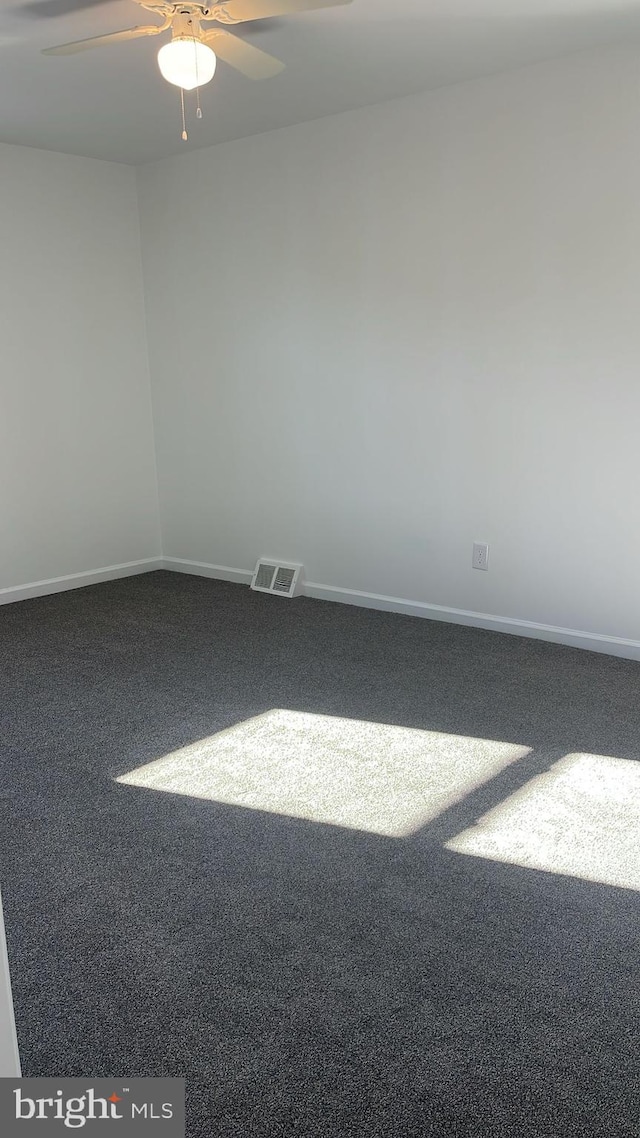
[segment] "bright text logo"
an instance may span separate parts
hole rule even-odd
[[[121,1137],[134,1136],[141,1138],[146,1134],[162,1135],[166,1138],[184,1138],[184,1079],[158,1078],[121,1080],[84,1080],[72,1079],[0,1079],[0,1130],[5,1138],[27,1138],[36,1133],[45,1138],[48,1133],[80,1129],[96,1130],[96,1125],[104,1135],[106,1123],[115,1123]]]

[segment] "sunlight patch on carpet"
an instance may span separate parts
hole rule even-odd
[[[446,843],[446,848],[452,851],[625,888],[640,890],[640,763],[602,755],[574,753],[564,757],[546,773],[531,780],[521,789],[485,815],[473,826]]]
[[[275,709],[185,747],[117,778],[122,783],[394,837],[408,836],[516,761],[528,755],[530,748],[515,744],[281,709]]]

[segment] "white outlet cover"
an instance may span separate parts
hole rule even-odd
[[[479,570],[486,571],[488,570],[489,547],[487,543],[478,542],[474,542],[473,546],[472,567]]]

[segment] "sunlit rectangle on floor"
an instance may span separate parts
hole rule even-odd
[[[396,837],[407,836],[529,752],[529,747],[510,743],[281,709],[275,709],[174,752],[118,778],[121,783]]]
[[[640,763],[601,755],[575,753],[566,755],[545,774],[535,778],[447,844],[452,851],[627,888],[640,889]]]

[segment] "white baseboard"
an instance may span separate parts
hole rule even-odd
[[[640,661],[640,641],[454,608],[305,581],[303,592],[307,597],[474,627],[537,639]],[[0,589],[0,604],[36,597],[160,569],[162,569],[249,585],[253,575],[253,571],[172,557],[155,557],[8,588]]]
[[[4,604],[56,593],[102,582],[139,574],[163,568],[160,556],[101,568],[6,588],[0,589],[0,604]]]
[[[538,623],[383,595],[347,589],[306,581],[303,586],[303,594],[308,597],[473,627],[536,639],[640,661],[640,641]],[[164,558],[163,568],[249,585],[253,575],[251,571],[174,558]]]
[[[162,568],[172,571],[201,576],[243,584],[250,584],[254,572],[234,568],[172,557],[164,557],[162,563]]]
[[[636,660],[640,660],[640,641],[605,635],[471,611],[353,590],[347,590],[312,582],[305,582],[304,593],[309,597],[463,625],[532,638]]]
[[[340,588],[307,581],[303,587],[303,594],[308,597],[457,624],[531,638],[640,661],[640,641],[571,629],[534,622],[459,609],[372,593]],[[164,559],[163,568],[249,585],[253,575],[250,571],[174,558]]]

